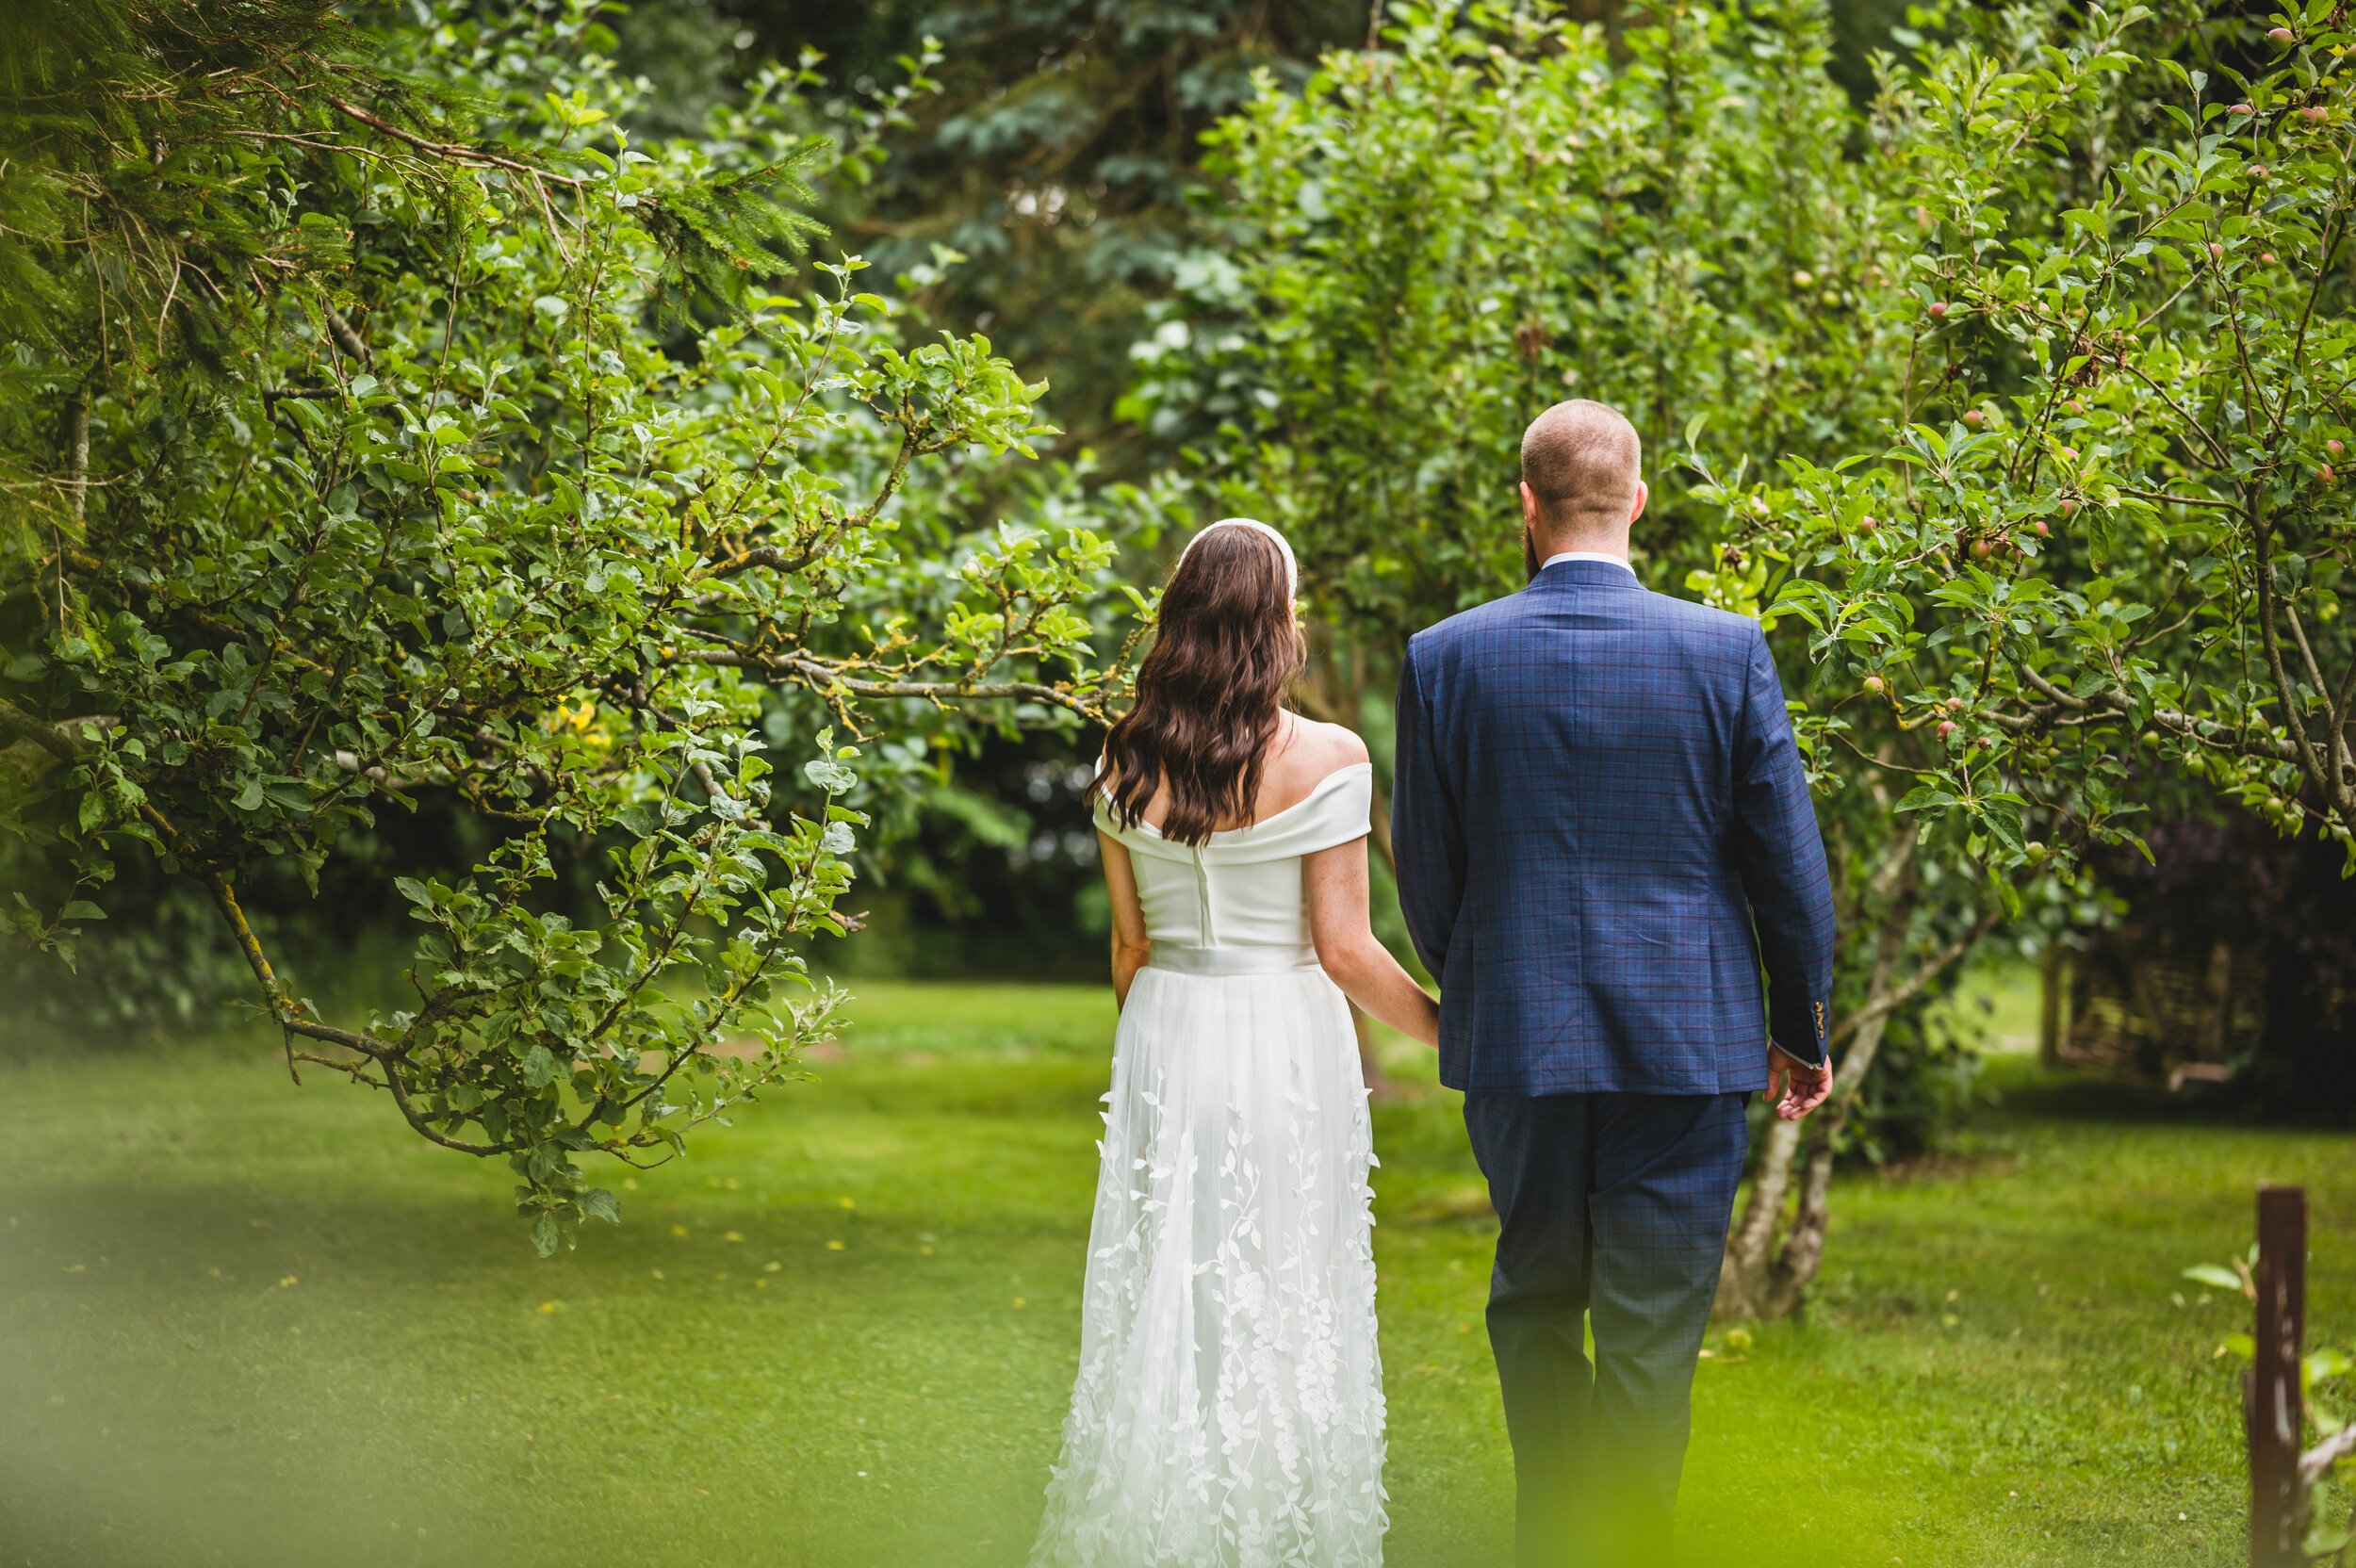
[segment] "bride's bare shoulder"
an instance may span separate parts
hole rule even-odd
[[[1328,772],[1370,760],[1368,749],[1363,738],[1355,731],[1339,725],[1304,720],[1304,727],[1313,732],[1313,743],[1320,760],[1327,764],[1319,771]]]
[[[1301,792],[1337,770],[1368,761],[1369,755],[1365,742],[1357,733],[1342,726],[1319,722],[1288,713],[1289,733],[1276,760],[1285,781]]]

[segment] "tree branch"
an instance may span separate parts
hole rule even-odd
[[[2241,510],[2239,503],[2229,499],[2210,498],[2184,496],[2168,492],[2144,490],[2122,485],[2119,487],[2119,493],[2151,501],[2237,513]]]
[[[2134,711],[2133,700],[2123,689],[2111,688],[2087,698],[2079,698],[2055,686],[2036,672],[2017,664],[2015,668],[2028,683],[2050,699],[2048,705],[2024,704],[2024,712],[1990,714],[1995,725],[2012,733],[2089,722],[2106,714],[2131,719]],[[2282,737],[2246,733],[2177,709],[2163,707],[2151,709],[2149,718],[2161,727],[2220,750],[2295,763],[2302,760],[2299,744]]]
[[[2282,608],[2315,690],[2325,710],[2325,733],[2321,744],[2332,773],[2350,766],[2344,728],[2346,720],[2342,704],[2336,697],[2317,660],[2295,604],[2286,602]]]
[[[73,393],[69,405],[69,469],[74,518],[78,524],[86,518],[90,439],[90,392],[87,382]]]
[[[2302,1456],[2299,1462],[2299,1478],[2303,1486],[2311,1488],[2323,1479],[2341,1460],[2356,1456],[2356,1422],[2351,1422]]]
[[[198,873],[210,891],[264,992],[266,1004],[274,1021],[280,1023],[289,1075],[299,1086],[301,1082],[295,1060],[292,1021],[294,1011],[227,878],[218,867],[206,865]]]
[[[728,578],[755,567],[767,567],[783,574],[796,573],[817,559],[818,550],[814,547],[790,555],[774,547],[764,545],[715,562],[700,575],[707,578]]]
[[[346,100],[330,97],[329,106],[349,118],[406,143],[422,152],[455,162],[473,166],[499,168],[536,181],[551,181],[578,188],[586,183],[581,179],[546,171],[466,145],[434,141],[406,130]]]
[[[676,662],[750,669],[776,677],[793,679],[815,691],[837,689],[863,697],[914,697],[944,705],[962,699],[1009,699],[1037,701],[1058,707],[1097,724],[1108,723],[1102,705],[1065,688],[1032,681],[938,680],[874,680],[847,675],[839,667],[808,655],[767,656],[737,649],[697,648],[681,652]]]
[[[4,700],[0,700],[0,737],[11,742],[29,742],[60,760],[72,761],[88,749],[90,742],[74,736],[66,726],[89,725],[104,727],[117,722],[110,717],[97,716],[65,721],[63,725],[52,725],[38,719]]]
[[[1837,1043],[1854,1037],[1866,1023],[1895,1012],[1922,992],[1935,980],[1971,953],[1973,947],[1999,923],[2001,909],[1989,909],[1982,914],[1968,932],[1915,970],[1904,984],[1887,990],[1839,1025],[1832,1035]]]
[[[2318,748],[2311,743],[2282,656],[2277,616],[2276,592],[2270,551],[2271,524],[2258,514],[2258,503],[2253,494],[2248,512],[2256,557],[2254,576],[2258,592],[2258,612],[2264,653],[2278,699],[2282,703],[2284,721],[2296,748],[2296,761],[2309,781],[2322,795],[2327,805],[2338,809],[2344,817],[2355,815],[2339,787],[2337,760],[2331,748]]]

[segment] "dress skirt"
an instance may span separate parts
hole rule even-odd
[[[1371,1128],[1348,1004],[1305,949],[1157,949],[1135,979],[1117,1033],[1086,1277],[1079,1370],[1032,1560],[1037,1568],[1378,1568],[1385,1527],[1384,1409],[1376,1330],[1370,1207]]]

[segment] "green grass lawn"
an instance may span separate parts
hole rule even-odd
[[[1013,1565],[1023,1560],[1071,1372],[1111,1004],[1096,990],[871,986],[843,1056],[624,1191],[625,1221],[543,1263],[507,1213],[505,1170],[424,1147],[366,1092],[322,1080],[298,1091],[269,1054],[244,1046],[0,1068],[0,1566],[218,1564]],[[2323,1340],[2356,1341],[2356,1138],[2204,1126],[2006,1063],[1993,1070],[1998,1096],[1934,1166],[1844,1183],[1827,1273],[1808,1325],[1762,1327],[1745,1354],[1715,1333],[1698,1379],[1685,1527],[1693,1564],[2221,1565],[2240,1560],[2234,1378],[2211,1353],[2242,1313],[2177,1274],[2246,1247],[2256,1180],[2305,1182],[2317,1211],[2313,1307]],[[1378,1109],[1381,1298],[1390,1408],[1394,1568],[1503,1562],[1509,1464],[1481,1316],[1491,1233],[1454,1105],[1411,1046],[1391,1042],[1411,1096]]]

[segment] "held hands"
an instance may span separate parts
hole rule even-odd
[[[1822,1065],[1810,1068],[1771,1042],[1769,1049],[1770,1083],[1766,1097],[1778,1119],[1797,1122],[1820,1106],[1828,1098],[1833,1083],[1833,1066],[1829,1054]]]

